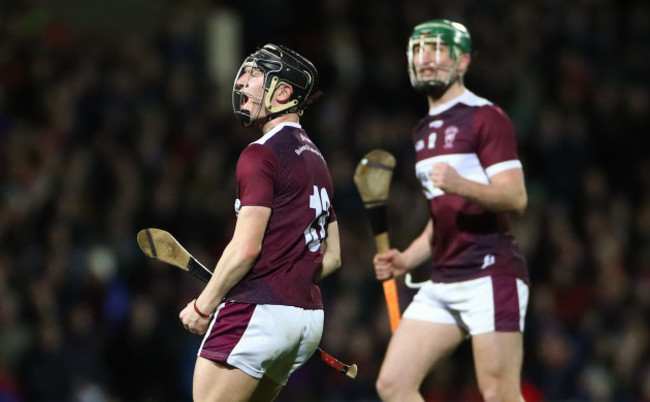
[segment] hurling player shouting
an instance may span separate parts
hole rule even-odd
[[[233,92],[234,114],[245,127],[261,127],[262,136],[243,150],[237,162],[238,197],[235,203],[237,220],[233,236],[216,265],[213,276],[201,294],[180,313],[180,319],[189,332],[205,335],[199,350],[193,380],[194,401],[272,401],[293,372],[307,361],[317,348],[323,332],[323,306],[317,282],[340,267],[339,231],[331,201],[333,188],[327,165],[321,153],[300,125],[299,118],[307,106],[319,96],[317,71],[311,62],[299,54],[283,46],[267,44],[245,59],[235,80]]]

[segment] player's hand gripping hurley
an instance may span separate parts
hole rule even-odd
[[[150,228],[139,231],[137,235],[137,241],[140,248],[145,255],[156,260],[175,266],[185,271],[206,283],[212,278],[212,272],[191,255],[169,232],[160,229]],[[348,365],[341,362],[325,352],[321,348],[317,348],[316,353],[325,363],[340,372],[351,378],[355,378],[357,374],[357,368],[356,364]]]
[[[390,250],[386,210],[386,204],[388,197],[393,170],[396,164],[394,156],[387,151],[375,149],[364,156],[358,164],[354,174],[354,181],[368,213],[378,253]],[[391,328],[394,333],[400,320],[400,309],[395,279],[391,278],[383,281],[383,288],[387,305]]]

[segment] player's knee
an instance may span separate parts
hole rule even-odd
[[[395,382],[390,380],[389,378],[385,378],[380,375],[375,384],[375,387],[378,394],[382,401],[386,401],[391,400],[391,396],[395,394],[396,390],[395,391],[396,386]]]
[[[382,376],[380,375],[375,384],[376,389],[379,396],[382,401],[398,401],[409,391],[404,387],[404,383],[399,381],[392,377]]]
[[[377,392],[381,399],[385,401],[389,393],[390,383],[390,381],[385,379],[380,376],[375,383],[375,387]]]
[[[497,402],[501,401],[501,397],[500,394],[496,388],[486,388],[488,389],[483,389],[482,388],[481,393],[485,402]]]
[[[482,395],[485,402],[519,402],[522,400],[520,391],[517,386],[513,386],[503,381],[497,381],[491,381],[481,386],[480,389]]]

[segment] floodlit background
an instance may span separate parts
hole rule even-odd
[[[426,111],[426,100],[411,89],[406,72],[406,42],[413,25],[432,18],[450,18],[468,25],[476,48],[466,83],[470,89],[502,106],[514,122],[530,200],[526,214],[513,219],[513,229],[529,262],[533,286],[526,324],[523,387],[529,401],[599,400],[650,401],[650,57],[650,7],[646,1],[575,0],[424,1],[264,0],[234,1],[92,0],[1,0],[0,5],[0,401],[190,401],[192,370],[200,338],[184,331],[176,316],[202,287],[194,278],[142,256],[134,239],[139,228],[156,227],[168,230],[205,264],[213,267],[233,232],[235,188],[234,171],[237,156],[260,132],[239,128],[230,105],[232,82],[243,57],[269,41],[288,45],[310,58],[320,70],[323,95],[300,121],[327,158],[335,184],[334,204],[340,221],[344,266],[322,284],[327,324],[321,346],[339,359],[359,366],[359,378],[350,381],[314,358],[293,375],[278,401],[375,401],[374,383],[390,334],[381,286],[374,278],[371,262],[375,249],[364,209],[351,179],[355,165],[366,152],[381,147],[398,157],[388,208],[392,244],[404,249],[427,221],[426,205],[414,177],[411,128]],[[428,401],[478,400],[469,344],[465,344],[427,379],[422,390]],[[398,280],[402,310],[415,294]],[[426,266],[416,276],[426,277]]]

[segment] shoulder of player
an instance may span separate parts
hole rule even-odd
[[[261,158],[270,158],[275,159],[275,148],[282,146],[282,140],[288,137],[282,133],[286,131],[300,130],[300,128],[292,125],[281,124],[275,127],[250,144],[245,148],[240,157],[247,157],[249,156]]]
[[[309,138],[302,127],[296,123],[283,123],[269,131],[257,140],[249,144],[244,150],[239,158],[250,159],[254,161],[270,160],[276,163],[283,159],[282,155],[285,155],[288,149],[294,152],[295,147],[301,143],[307,143],[314,148],[313,142]]]
[[[508,115],[498,105],[492,104],[477,107],[473,117],[475,125],[478,124],[490,123],[493,124],[511,124],[511,121]]]
[[[500,106],[489,100],[485,98],[481,97],[470,91],[466,90],[460,98],[458,102],[476,109],[476,113],[488,115],[501,115],[507,117],[507,115]]]
[[[251,176],[256,176],[263,173],[273,175],[278,171],[279,162],[277,157],[271,148],[264,144],[252,143],[247,146],[241,153],[237,161],[236,168],[238,180]]]
[[[263,143],[253,142],[246,147],[241,153],[239,157],[239,163],[246,162],[257,164],[264,160],[276,161],[276,157],[274,152],[267,144]]]

